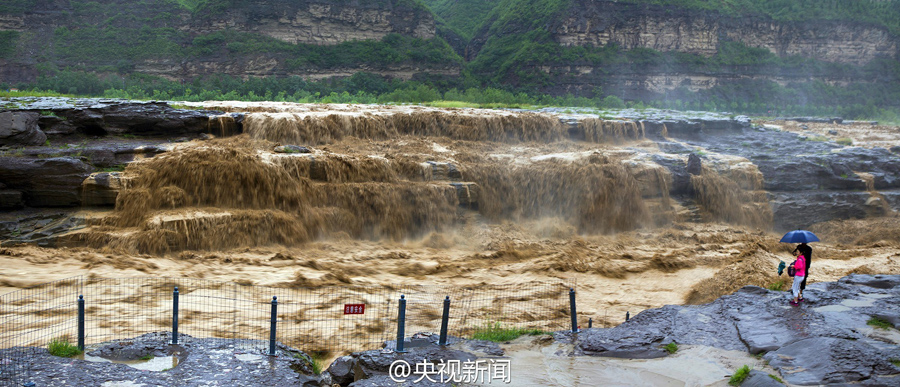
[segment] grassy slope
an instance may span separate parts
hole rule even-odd
[[[471,39],[497,5],[502,0],[423,0],[425,4],[453,30],[461,36],[467,41]]]

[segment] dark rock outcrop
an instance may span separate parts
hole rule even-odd
[[[636,358],[648,358],[666,356],[661,346],[673,341],[679,344],[702,345],[732,350],[745,350],[752,354],[762,354],[788,383],[804,385],[858,383],[862,385],[890,385],[900,371],[889,359],[900,359],[900,344],[887,338],[866,323],[874,316],[896,316],[900,310],[900,276],[882,275],[851,275],[836,282],[811,284],[806,291],[806,301],[799,306],[789,306],[787,294],[750,286],[708,304],[693,306],[667,306],[642,312],[624,324],[608,329],[587,329],[575,337],[576,354]]]
[[[60,122],[52,121],[45,122],[47,129],[60,134],[71,133],[71,128],[82,134],[92,136],[101,136],[109,134],[118,135],[155,136],[170,136],[205,133],[209,130],[209,117],[221,112],[175,109],[164,102],[143,102],[97,101],[97,103],[86,107],[48,109],[64,119],[65,125]]]
[[[37,123],[40,114],[30,112],[20,111],[0,111],[0,145],[11,145],[15,146],[32,145],[39,145],[44,143],[47,139],[46,134],[41,131]]]
[[[63,157],[43,159],[26,159],[15,157],[0,157],[0,181],[12,189],[22,191],[24,203],[32,207],[62,207],[79,205],[81,184],[94,168],[75,158],[69,157]]]

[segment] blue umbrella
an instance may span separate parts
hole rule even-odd
[[[790,243],[803,243],[816,242],[820,240],[816,235],[809,231],[803,230],[795,230],[786,233],[779,242]]]

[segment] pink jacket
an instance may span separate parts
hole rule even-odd
[[[796,261],[793,266],[794,266],[795,270],[795,276],[798,277],[805,277],[806,275],[805,257],[803,255],[799,255]]]

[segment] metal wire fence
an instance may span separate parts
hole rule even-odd
[[[25,358],[44,350],[51,340],[63,338],[75,344],[82,340],[87,348],[112,341],[128,339],[150,332],[167,332],[176,340],[180,335],[231,340],[236,346],[266,354],[271,339],[302,351],[336,354],[381,348],[385,342],[396,338],[398,323],[398,300],[402,294],[407,303],[405,322],[407,335],[423,331],[436,333],[440,330],[444,299],[450,297],[448,333],[453,336],[469,337],[478,329],[499,324],[506,328],[539,329],[549,331],[569,328],[569,286],[564,283],[525,283],[510,285],[483,285],[475,287],[413,285],[393,286],[335,286],[308,288],[287,288],[244,285],[237,283],[187,278],[116,278],[72,277],[0,296],[0,386],[20,386],[30,378]],[[79,295],[84,297],[83,329],[79,329]]]

